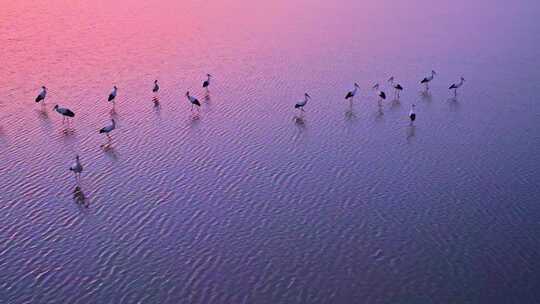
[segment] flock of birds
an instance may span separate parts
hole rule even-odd
[[[55,105],[54,110],[62,116],[62,123],[69,126],[71,119],[75,118],[75,113],[69,109]],[[70,166],[69,170],[73,172],[77,181],[79,181],[84,168],[80,160],[79,155],[76,155],[74,164]],[[111,140],[110,133],[116,129],[116,123],[114,119],[111,119],[111,124],[99,129],[99,133],[106,135],[110,144]],[[392,76],[387,81],[394,90],[394,96],[396,100],[400,98],[400,93],[404,89],[400,84],[395,82],[395,78]],[[200,111],[201,102],[187,91],[185,95],[191,106],[191,111],[195,110]],[[375,92],[379,103],[387,97],[386,93],[380,89],[379,83],[372,86],[372,88]],[[426,92],[429,90],[429,84],[436,76],[436,71],[431,71],[431,74],[420,81],[420,84],[424,85]],[[47,94],[47,88],[43,85],[41,90],[34,102],[44,105]],[[294,108],[302,111],[312,97],[306,92],[302,101],[296,103]],[[352,101],[360,89],[360,86],[355,82],[352,90],[345,95],[345,100]],[[464,84],[465,80],[462,76],[459,82],[452,84],[448,90],[453,90],[454,96],[457,96],[457,90]],[[114,109],[118,88],[114,86],[108,97],[108,101],[112,103]],[[415,104],[412,104],[408,116],[410,120],[411,124],[416,120]],[[202,87],[206,89],[209,88],[212,75],[207,74],[207,79],[203,82]],[[158,93],[160,87],[156,79],[151,92]]]
[[[395,82],[394,76],[391,76],[387,81],[394,90],[394,98],[398,101],[400,97],[400,93],[404,88],[400,84]],[[419,83],[425,85],[425,91],[427,92],[429,89],[429,83],[433,80],[437,73],[433,69],[430,75],[424,78]],[[385,92],[380,89],[379,83],[376,83],[372,88],[376,93],[379,103],[387,97]],[[306,92],[303,100],[295,104],[295,108],[304,111],[304,108],[312,97]],[[354,84],[353,90],[348,92],[345,96],[345,100],[353,100],[353,99],[360,89],[360,87],[356,82]],[[463,85],[465,81],[464,77],[460,77],[460,81],[452,84],[449,88],[449,90],[453,90],[454,96],[455,98],[457,95],[457,90]],[[408,116],[412,124],[416,120],[415,104],[412,104]]]

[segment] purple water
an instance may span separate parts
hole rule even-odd
[[[0,245],[0,303],[536,303],[540,302],[540,110],[539,103],[540,5],[535,1],[325,1],[195,1],[1,1],[0,17]],[[394,94],[385,80],[392,75],[405,88],[399,101],[384,100],[380,107],[371,86],[378,81],[391,98]],[[85,168],[80,183],[88,208],[74,202],[75,179],[68,169],[78,153]],[[100,147],[107,139],[97,132],[114,117],[118,124],[110,149]],[[54,104],[70,108],[76,113],[72,130],[66,130]],[[199,114],[192,113],[184,94],[188,89],[203,103]],[[33,102],[42,84],[49,88],[45,109]],[[419,81],[433,69],[438,71],[426,95]],[[114,115],[106,99],[113,85],[119,86]],[[293,108],[306,91],[312,96],[303,114]],[[351,104],[343,98],[357,81],[362,89]],[[454,99],[448,87],[462,76],[467,80]],[[159,107],[154,107],[153,79],[160,80]],[[416,104],[417,119],[412,127],[407,116],[412,102]],[[200,87],[207,73],[214,74],[209,93]]]

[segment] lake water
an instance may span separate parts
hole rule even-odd
[[[536,1],[426,1],[283,0],[159,1],[1,1],[0,17],[0,277],[0,303],[510,303],[540,303],[540,59],[540,4]],[[371,86],[378,81],[391,96],[386,79],[393,75],[405,89],[399,102],[385,100],[380,107]],[[76,181],[68,169],[77,153],[85,167],[80,185],[87,198],[87,209],[72,200]],[[72,131],[65,132],[60,115],[52,110],[57,103],[76,112]],[[96,131],[110,122],[111,116],[118,122],[110,149],[100,147],[107,139]],[[201,114],[193,114],[184,95],[188,89],[202,101]],[[437,71],[428,94],[422,94],[419,81],[433,69]],[[33,102],[42,84],[49,88],[45,109]],[[342,98],[356,81],[362,89],[351,105]],[[467,79],[455,100],[447,87],[462,76]],[[302,115],[293,108],[306,91],[312,96]],[[113,85],[119,86],[115,114],[106,99]],[[160,79],[159,107],[154,107],[152,88],[154,79]],[[411,103],[416,103],[417,119],[412,127],[407,116]],[[214,75],[208,94],[200,86],[208,72]]]

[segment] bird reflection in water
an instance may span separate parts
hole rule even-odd
[[[154,96],[152,99],[153,104],[155,109],[159,109],[160,107],[160,101],[158,96]]]
[[[459,102],[458,98],[455,96],[453,97],[451,97],[447,99],[447,103],[448,102],[452,104],[458,104]]]
[[[452,97],[448,99],[447,100],[447,101],[449,105],[450,110],[454,111],[458,111],[460,107],[460,103],[458,98],[456,97]]]
[[[187,120],[187,124],[190,128],[191,129],[197,127],[197,125],[201,122],[201,118],[200,113],[196,112],[191,112]]]
[[[382,119],[384,115],[383,108],[382,104],[379,103],[377,106],[377,108],[378,108],[376,113],[375,114],[375,120],[379,121],[382,120]]]
[[[42,119],[49,119],[47,109],[45,105],[42,105],[39,110],[35,110],[38,115],[39,118]]]
[[[303,115],[303,113],[299,114],[301,115],[296,115],[293,117],[293,121],[298,128],[301,129],[305,129],[306,127],[306,120]]]
[[[432,100],[432,95],[430,91],[421,91],[419,94],[419,95],[423,101],[431,102]]]
[[[416,126],[411,124],[407,127],[406,138],[407,142],[410,142],[416,135]]]
[[[112,139],[111,137],[107,137],[107,141],[99,146],[105,151],[111,150],[113,149],[112,144]]]
[[[66,126],[62,129],[61,133],[63,134],[64,138],[70,138],[71,136],[75,135],[75,128],[69,127],[70,126]]]
[[[400,99],[393,99],[390,103],[390,108],[393,109],[397,109],[399,107],[401,103],[400,104]]]
[[[76,186],[74,190],[73,191],[73,198],[74,202],[86,208],[88,208],[89,207],[89,203],[86,196],[82,190],[83,189],[79,186]]]
[[[354,109],[354,105],[352,99],[351,99],[349,103],[349,105],[346,110],[344,114],[345,114],[345,119],[348,121],[352,121],[356,120],[357,117],[355,112]]]
[[[119,155],[116,149],[112,146],[105,146],[107,147],[102,147],[102,151],[103,151],[105,156],[114,161],[118,161],[119,157]]]

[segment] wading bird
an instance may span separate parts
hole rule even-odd
[[[449,89],[452,90],[453,88],[454,92],[454,96],[457,96],[457,89],[458,89],[463,85],[465,80],[464,77],[460,77],[460,81],[459,83],[455,83],[450,86]]]
[[[75,161],[71,167],[68,169],[74,173],[75,177],[77,180],[80,179],[80,176],[83,170],[83,167],[80,161],[79,156],[80,155],[76,155],[75,160]]]
[[[209,85],[210,85],[210,81],[212,76],[209,74],[207,74],[207,80],[204,81],[202,87],[208,89]]]
[[[416,117],[415,108],[415,104],[413,104],[412,103],[411,108],[409,112],[409,116],[411,123],[411,124],[415,121]]]
[[[304,96],[304,100],[301,101],[295,104],[295,109],[301,109],[299,110],[304,111],[304,107],[307,103],[310,98],[311,98],[309,94],[307,93],[305,93]]]
[[[387,98],[386,97],[386,96],[385,92],[379,89],[379,84],[377,83],[372,87],[376,92],[376,94],[379,98],[379,102]]]
[[[113,140],[112,139],[109,133],[116,129],[116,124],[114,119],[113,119],[111,119],[111,125],[106,126],[100,129],[99,132],[100,134],[105,133],[109,141]]]
[[[358,84],[356,83],[354,83],[354,88],[353,90],[348,92],[345,97],[345,99],[353,99],[357,92],[360,88]]]
[[[394,89],[395,91],[395,99],[399,99],[400,95],[400,93],[403,89],[403,88],[399,83],[395,84],[394,83],[394,78],[393,76],[389,78],[388,81]]]
[[[186,94],[186,96],[191,104],[191,111],[193,111],[193,107],[196,106],[197,106],[198,111],[201,105],[198,99],[193,96],[191,96],[189,90]]]
[[[433,80],[436,73],[433,69],[431,72],[431,75],[422,79],[420,83],[423,84],[425,84],[425,87],[426,91],[429,90],[429,83]]]
[[[47,89],[44,85],[43,87],[42,85],[40,93],[38,95],[35,100],[36,103],[40,103],[38,102],[42,101],[42,105],[44,105],[45,99],[47,93]]]
[[[154,83],[154,88],[153,86],[152,92],[156,93],[158,92],[160,87],[159,88],[158,81],[159,80],[155,80]]]
[[[75,113],[69,109],[67,108],[62,108],[57,105],[55,105],[54,108],[54,110],[63,116],[62,124],[63,123],[67,120],[67,121],[69,125],[69,119],[74,117],[75,115]]]
[[[109,95],[108,100],[109,102],[113,102],[113,104],[115,103],[115,99],[117,95],[117,87],[115,86],[113,86],[113,89]]]

